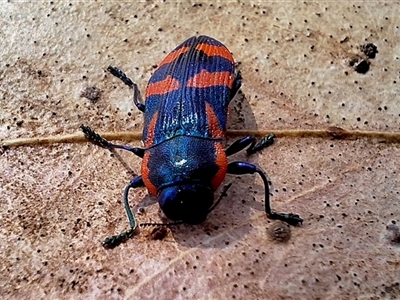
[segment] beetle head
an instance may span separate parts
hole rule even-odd
[[[207,217],[209,210],[213,203],[214,197],[212,189],[209,187],[199,183],[200,184],[184,184],[166,187],[159,192],[158,197],[159,205],[168,218],[174,221],[182,221],[188,224],[201,224]]]

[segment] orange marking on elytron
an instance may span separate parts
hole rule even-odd
[[[190,48],[186,46],[179,49],[174,52],[172,52],[165,57],[161,62],[158,67],[159,68],[164,65],[172,62],[181,54],[187,52],[189,49]]]
[[[202,51],[209,56],[219,56],[224,58],[228,60],[233,63],[234,61],[232,54],[229,51],[225,46],[216,46],[208,44],[202,43],[203,44],[198,44],[196,47],[197,50],[201,50]]]
[[[227,159],[224,148],[221,143],[215,143],[216,163],[218,165],[219,169],[217,173],[211,181],[211,185],[215,191],[220,185],[223,181],[226,175],[228,162]]]
[[[179,89],[180,85],[179,81],[175,79],[170,75],[168,75],[164,80],[149,84],[147,87],[145,96],[146,98],[153,95],[162,95],[178,89]]]
[[[148,126],[146,139],[144,142],[145,147],[149,147],[153,145],[154,137],[154,133],[156,125],[158,118],[158,112],[156,112],[152,118]]]
[[[203,69],[201,72],[195,75],[191,78],[188,81],[187,86],[189,87],[204,88],[214,86],[227,86],[230,88],[232,87],[233,79],[232,73],[227,71],[223,72],[207,72],[209,71]]]
[[[206,114],[207,116],[209,129],[213,138],[223,138],[224,136],[224,131],[220,128],[219,124],[218,119],[213,109],[210,104],[206,102],[205,107],[206,105]]]
[[[148,167],[148,162],[150,154],[150,152],[148,151],[146,151],[142,161],[141,170],[142,179],[146,187],[151,195],[156,196],[157,194],[157,187],[152,184],[149,178],[149,173],[150,171]]]

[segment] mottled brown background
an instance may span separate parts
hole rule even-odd
[[[226,183],[234,182],[226,197],[203,225],[174,227],[162,241],[150,240],[148,229],[114,250],[104,250],[101,245],[102,238],[126,229],[127,222],[121,201],[123,187],[132,177],[109,152],[87,143],[75,143],[11,148],[1,154],[0,193],[0,292],[2,299],[386,299],[400,298],[400,246],[392,241],[387,226],[396,229],[400,221],[399,145],[372,139],[338,140],[307,138],[279,138],[275,145],[248,159],[267,170],[273,184],[273,205],[277,210],[298,212],[305,220],[302,227],[292,228],[291,238],[286,244],[271,240],[266,230],[276,223],[267,219],[263,211],[261,180],[255,176],[227,176]],[[132,104],[131,91],[105,71],[108,65],[115,65],[127,72],[143,90],[155,67],[166,54],[188,37],[198,34],[211,35],[226,44],[240,64],[243,77],[243,95],[231,104],[231,128],[268,130],[289,129],[324,129],[332,125],[351,130],[399,131],[400,7],[398,2],[265,2],[243,1],[210,3],[159,1],[113,3],[101,2],[39,2],[25,3],[2,1],[0,8],[0,81],[0,139],[68,134],[78,132],[80,123],[88,124],[100,131],[133,131],[142,129],[143,116]],[[357,73],[349,66],[349,60],[360,52],[359,46],[368,42],[376,44],[379,52],[365,75]],[[160,222],[158,208],[143,188],[131,193],[130,199],[146,210],[138,217],[141,222]],[[103,91],[96,104],[81,96],[83,89],[94,86]],[[120,153],[136,173],[140,171],[140,160],[129,153]],[[247,159],[243,153],[235,159]],[[131,141],[131,145],[140,145],[139,141]]]

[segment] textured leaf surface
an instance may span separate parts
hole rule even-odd
[[[268,233],[280,226],[266,218],[263,211],[261,180],[254,176],[228,177],[225,183],[234,182],[225,198],[204,224],[197,226],[178,226],[172,229],[163,240],[152,240],[151,229],[143,229],[139,235],[113,250],[102,249],[101,242],[105,237],[126,229],[128,225],[121,201],[123,187],[132,177],[109,152],[86,143],[11,148],[0,154],[0,217],[1,221],[0,236],[0,293],[3,299],[346,299],[400,298],[400,247],[396,233],[400,220],[399,148],[397,144],[365,139],[352,141],[302,138],[280,138],[274,145],[249,159],[266,170],[273,184],[273,205],[277,210],[301,214],[305,221],[302,227],[291,228],[290,239],[284,243],[272,239]],[[150,1],[145,3],[5,3],[1,4],[0,139],[76,133],[82,123],[101,131],[141,130],[143,118],[133,105],[131,93],[123,84],[105,72],[108,65],[118,66],[134,79],[143,90],[157,63],[170,51],[189,36],[200,34],[210,35],[223,42],[232,51],[244,78],[243,92],[230,106],[230,129],[322,129],[335,125],[349,130],[399,131],[399,72],[400,68],[399,31],[399,3],[358,2],[286,3],[273,2],[194,4],[181,4]],[[145,211],[138,217],[140,222],[160,222],[159,211],[145,190],[131,192],[130,199]],[[362,55],[359,45],[373,42],[379,50],[366,75],[355,72],[349,62]],[[140,171],[140,160],[128,153],[120,153],[136,173]],[[95,98],[87,94],[88,89],[96,92]],[[247,159],[243,153],[234,159]]]

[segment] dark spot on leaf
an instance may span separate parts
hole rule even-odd
[[[369,62],[361,57],[358,56],[350,60],[349,65],[358,73],[364,74],[368,72],[370,64]]]
[[[163,240],[166,236],[168,234],[168,230],[167,227],[163,226],[157,226],[151,231],[148,237],[152,240]]]
[[[373,59],[375,58],[377,53],[378,53],[377,46],[371,43],[366,43],[368,44],[361,45],[360,48],[361,50],[368,58]]]
[[[283,222],[277,221],[279,222],[274,222],[267,230],[267,231],[269,235],[274,241],[281,242],[286,242],[290,239],[291,235],[291,229],[289,225]]]
[[[91,87],[87,87],[81,92],[80,96],[86,98],[91,101],[92,104],[95,104],[101,97],[102,91],[96,87],[92,86]]]

